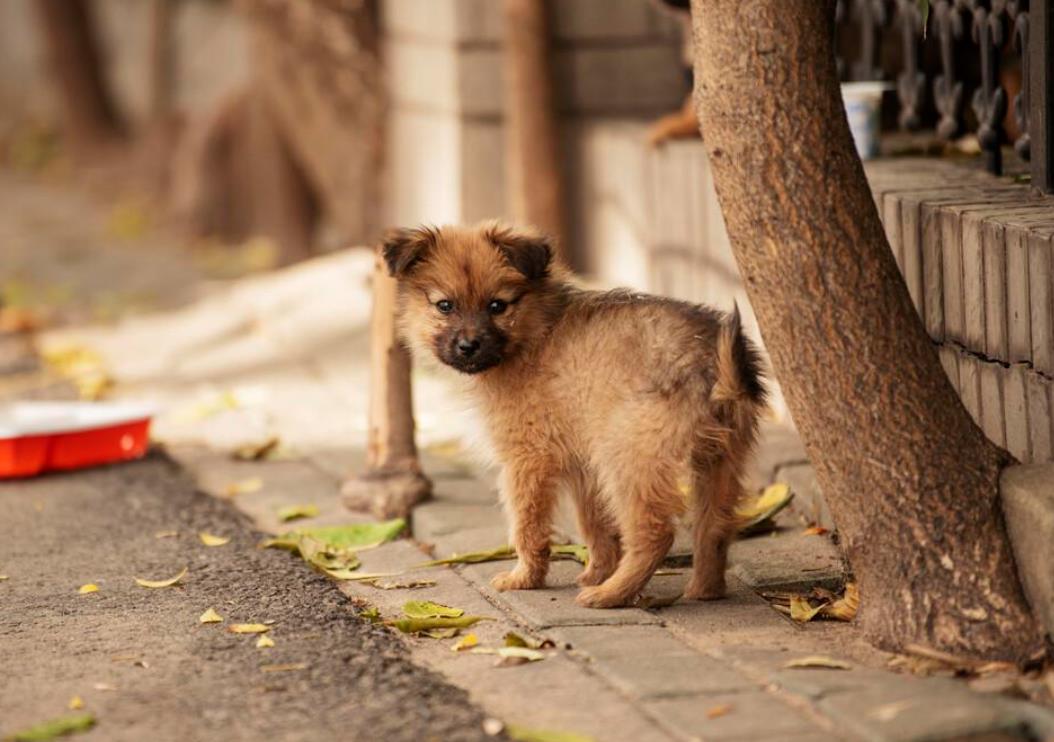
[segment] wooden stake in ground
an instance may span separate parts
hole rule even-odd
[[[1020,660],[1041,647],[1040,634],[1020,588],[1004,526],[998,491],[999,474],[1012,457],[989,442],[970,418],[946,378],[894,262],[846,122],[833,55],[834,0],[693,0],[697,107],[719,197],[734,252],[774,366],[839,529],[862,594],[860,620],[867,635],[880,646],[895,649],[913,643],[968,657]]]
[[[547,3],[543,0],[504,0],[504,52],[506,79],[505,107],[506,181],[507,199],[512,217],[522,223],[532,225],[550,235],[566,248],[567,231],[564,184],[562,175],[559,118],[553,81]]]
[[[418,502],[428,498],[431,492],[431,482],[421,473],[415,443],[410,372],[411,360],[408,352],[398,339],[395,326],[396,292],[395,280],[389,276],[384,260],[378,253],[373,276],[373,303],[371,323],[369,424],[366,469],[345,481],[343,491],[346,505],[351,509],[371,512],[380,518],[405,517]]]
[[[64,114],[65,133],[74,149],[82,154],[119,140],[123,133],[123,127],[103,73],[99,48],[91,9],[86,0],[37,0],[34,4],[48,57],[49,69],[57,85]]]

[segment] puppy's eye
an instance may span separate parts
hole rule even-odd
[[[443,314],[448,314],[452,312],[454,308],[453,302],[449,300],[443,299],[435,303],[436,308]]]
[[[488,310],[491,315],[499,315],[505,312],[508,306],[508,303],[499,299],[492,299],[488,305]]]

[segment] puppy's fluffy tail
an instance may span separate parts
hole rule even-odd
[[[717,360],[717,377],[710,396],[712,402],[751,402],[760,407],[764,405],[766,394],[762,381],[761,360],[758,351],[742,332],[740,312],[736,304],[732,313],[722,326],[718,336],[716,352]]]

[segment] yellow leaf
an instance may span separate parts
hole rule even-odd
[[[235,482],[231,482],[224,487],[223,494],[229,497],[245,494],[250,494],[259,491],[263,486],[263,480],[258,477],[253,477]]]
[[[275,644],[272,638],[266,635],[261,635],[256,642],[256,647],[261,649],[274,647]]]
[[[790,615],[792,619],[798,622],[806,622],[810,621],[827,605],[826,603],[813,608],[807,598],[796,595],[790,598]]]
[[[451,646],[451,651],[458,652],[473,648],[479,644],[479,640],[476,634],[470,633],[460,639]]]
[[[733,709],[732,704],[722,704],[711,707],[707,710],[705,714],[708,719],[718,718],[727,714]]]
[[[860,599],[858,587],[856,583],[847,583],[844,592],[843,596],[831,604],[823,607],[821,614],[826,617],[844,621],[852,621],[855,617],[859,608],[859,603]]]
[[[0,575],[0,582],[5,581],[9,579],[9,576],[5,574],[4,575]]]
[[[84,702],[82,698],[78,695],[74,695],[68,702],[68,708],[71,710],[81,710],[84,706]]]
[[[81,586],[78,590],[78,594],[88,594],[98,592],[99,588],[96,584],[92,583],[88,583]]]
[[[150,580],[134,577],[136,583],[145,588],[165,588],[177,585],[187,574],[188,568],[184,567],[176,576],[165,580]]]
[[[199,618],[199,622],[203,624],[210,623],[218,623],[224,620],[214,609],[210,607]]]
[[[227,630],[233,633],[240,634],[260,634],[268,632],[271,627],[265,624],[253,623],[251,624],[234,624],[229,626]]]
[[[740,533],[748,535],[766,530],[772,522],[773,518],[790,503],[794,495],[787,483],[774,483],[766,488],[756,500],[742,507],[736,512],[741,522]]]
[[[784,668],[793,669],[799,669],[818,668],[848,670],[852,669],[852,665],[847,662],[829,657],[820,655],[812,655],[794,659],[788,662],[783,665]]]
[[[226,544],[230,541],[230,537],[223,537],[204,532],[199,532],[199,538],[204,545],[211,547],[221,546]]]
[[[311,504],[306,505],[297,505],[282,507],[277,512],[278,518],[283,522],[287,522],[298,519],[316,517],[320,511],[317,505]]]
[[[429,601],[409,601],[403,605],[403,611],[404,615],[410,618],[438,618],[443,617],[456,618],[461,617],[464,613],[463,609],[446,606]]]

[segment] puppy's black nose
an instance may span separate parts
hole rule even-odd
[[[456,346],[458,353],[461,357],[468,358],[472,357],[478,350],[480,346],[480,342],[475,339],[459,338],[456,344]]]

